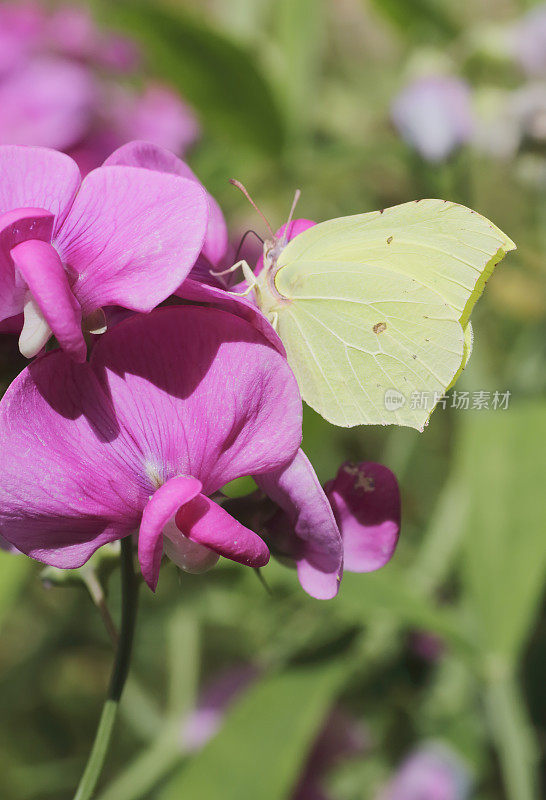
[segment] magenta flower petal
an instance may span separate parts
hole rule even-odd
[[[200,492],[202,485],[197,479],[190,477],[176,477],[170,479],[157,490],[151,497],[143,512],[140,527],[138,545],[138,556],[143,576],[151,589],[155,590],[158,580],[163,547],[163,529],[167,523],[176,513],[179,507],[195,497]]]
[[[22,310],[27,289],[20,277],[16,273],[11,252],[14,247],[30,238],[46,242],[50,241],[54,226],[55,218],[50,212],[37,208],[18,208],[0,214],[0,319],[3,320],[16,315]]]
[[[60,227],[73,202],[81,181],[79,170],[74,161],[65,154],[39,147],[22,147],[15,145],[0,146],[0,213],[28,207],[47,210],[56,217],[56,232]]]
[[[81,309],[70,288],[66,272],[56,250],[47,242],[31,239],[20,243],[10,252],[17,269],[24,279],[32,295],[32,299],[39,308],[45,321],[55,336],[61,348],[79,362],[86,361],[87,349],[81,327]],[[33,356],[43,347],[41,343],[35,352],[26,352],[21,346],[21,352],[29,357]]]
[[[319,599],[330,599],[337,594],[342,574],[343,562],[342,540],[329,502],[307,457],[300,449],[291,463],[279,470],[255,477],[256,482],[286,514],[288,519],[282,523],[283,531],[277,531],[280,550],[293,557],[297,563],[298,575],[302,586],[310,595]]]
[[[316,224],[314,221],[303,218],[293,219],[290,224],[290,228],[286,236],[286,242],[288,242],[298,235]],[[261,254],[258,260],[254,271],[256,275],[260,273],[263,268],[263,254]],[[276,238],[278,239],[282,238],[285,234],[287,226],[286,223],[276,231]]]
[[[170,306],[145,315],[135,315],[104,334],[94,346],[90,363],[76,364],[60,350],[37,359],[14,381],[0,404],[0,438],[3,444],[3,472],[0,484],[0,534],[18,549],[44,562],[62,567],[80,566],[100,545],[137,531],[151,496],[172,479],[190,476],[201,484],[203,493],[209,495],[237,476],[277,470],[294,456],[301,439],[301,400],[295,380],[284,358],[248,322],[219,310],[194,306]],[[205,516],[194,520],[187,537],[229,557],[252,563],[264,563],[265,545],[220,509],[208,507]],[[164,517],[185,495],[170,503],[176,482],[149,507],[144,529],[147,579],[154,564],[154,538]]]
[[[94,170],[84,180],[66,221],[55,242],[62,258],[77,274],[74,292],[86,313],[104,305],[120,305],[134,310],[148,312],[175,290],[191,269],[201,249],[207,225],[208,211],[205,191],[194,181],[142,169],[123,167],[110,167]]]
[[[160,172],[178,175],[194,181],[201,184],[189,166],[167,149],[144,141],[133,141],[119,148],[106,159],[104,166],[122,165],[139,167]],[[213,267],[217,265],[226,254],[228,246],[228,234],[226,222],[217,201],[211,195],[207,193],[210,211],[206,235],[202,250],[203,254]]]
[[[344,568],[352,572],[371,572],[383,566],[392,558],[397,545],[400,531],[401,509],[399,488],[394,474],[386,467],[380,464],[371,462],[364,462],[357,465],[343,464],[335,479],[326,484],[325,491],[331,505],[343,538]]]
[[[191,475],[202,482],[204,494],[211,494],[236,477],[277,469],[293,457],[301,440],[301,399],[294,376],[285,361],[254,328],[242,319],[212,308],[174,306],[157,310],[152,317],[131,317],[102,336],[93,349],[91,362],[100,376],[105,370],[105,388],[114,399],[119,424],[128,427],[147,455],[153,475],[159,472],[159,483],[176,475]]]
[[[265,316],[256,305],[246,298],[188,277],[177,290],[175,294],[184,299],[200,303],[206,303],[237,316],[247,321],[269,341],[282,355],[286,357],[286,351],[279,336]]]
[[[134,445],[120,433],[111,404],[88,363],[76,364],[59,350],[33,361],[10,386],[0,404],[0,433],[3,451],[3,473],[0,485],[0,534],[22,552],[48,564],[64,568],[80,567],[101,545],[127,535],[138,527],[140,512],[150,495],[150,488],[139,480],[139,460]]]
[[[248,566],[255,567],[264,567],[269,560],[269,549],[263,540],[256,534],[242,525],[216,503],[205,496],[200,494],[178,510],[175,518],[176,524],[180,531],[192,541],[204,545],[220,555]]]

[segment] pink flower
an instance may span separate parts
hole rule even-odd
[[[280,472],[255,477],[257,482],[281,508],[266,525],[267,540],[277,554],[295,560],[301,585],[313,596],[327,599],[336,595],[341,575],[341,563],[333,539],[328,533],[332,520],[336,521],[342,540],[343,569],[353,572],[369,572],[384,566],[393,556],[398,540],[400,528],[400,498],[397,482],[392,472],[382,465],[368,462],[357,465],[343,464],[336,478],[322,489],[312,466],[300,450],[292,462]]]
[[[421,746],[408,756],[393,779],[381,792],[377,800],[469,800],[471,789],[470,772],[460,757],[452,750],[441,744],[433,742]]]
[[[0,124],[0,144],[39,145],[61,149],[67,149],[87,132],[98,97],[98,88],[92,75],[84,66],[56,57],[35,57],[8,73],[0,81],[0,105],[2,109],[2,120]]]
[[[343,538],[344,567],[347,571],[360,573],[374,571],[385,565],[392,558],[398,542],[401,520],[401,509],[399,489],[395,476],[388,468],[380,464],[371,462],[362,462],[357,465],[346,463],[341,466],[335,479],[327,483],[324,488],[332,508]]]
[[[546,77],[546,3],[542,2],[530,9],[526,13],[514,27],[512,32],[514,56],[527,75],[537,77]]]
[[[455,77],[429,76],[414,81],[404,88],[394,100],[391,110],[393,123],[404,140],[429,162],[440,162],[449,157],[454,150],[470,139],[474,126],[469,87],[465,82]]]
[[[293,374],[281,354],[247,321],[211,308],[171,306],[123,321],[98,339],[89,361],[79,365],[58,350],[37,359],[14,381],[0,404],[0,434],[3,444],[4,471],[0,489],[0,534],[21,551],[48,564],[63,568],[80,567],[99,546],[138,531],[138,553],[143,576],[152,589],[156,587],[163,550],[182,567],[195,572],[212,566],[218,554],[256,568],[268,562],[269,552],[264,540],[229,515],[213,498],[226,482],[250,473],[259,481],[266,478],[274,499],[282,495],[277,472],[294,457],[301,439],[301,400]],[[321,518],[308,534],[318,539],[308,544],[318,560],[323,547],[327,560],[341,544],[333,516],[328,522],[332,543],[326,539]],[[298,500],[293,492],[289,502],[314,505],[310,495],[315,488],[305,474]]]
[[[163,173],[177,175],[196,182],[201,185],[198,179],[189,166],[168,150],[145,141],[132,141],[118,149],[106,159],[104,166],[121,166],[137,167]],[[209,216],[206,235],[200,256],[205,259],[208,269],[215,267],[222,261],[226,254],[228,246],[228,233],[226,223],[222,212],[217,202],[208,192]]]
[[[147,170],[119,166],[98,168],[82,181],[77,166],[68,156],[47,149],[0,146],[0,321],[24,312],[24,324],[20,339],[20,351],[29,358],[37,354],[53,333],[62,348],[78,361],[85,360],[86,346],[81,327],[82,319],[106,305],[119,305],[135,311],[148,312],[171,294],[191,269],[202,247],[208,219],[207,199],[203,188],[194,180]]]

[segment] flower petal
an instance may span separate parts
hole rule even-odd
[[[342,534],[344,554],[344,566],[347,571],[356,572],[371,572],[383,566],[392,558],[397,545],[400,531],[401,508],[399,488],[394,474],[386,467],[380,464],[371,462],[364,462],[356,466],[347,463],[341,467],[336,478],[324,487]]]
[[[11,251],[15,246],[30,238],[49,242],[52,236],[55,218],[51,212],[38,208],[17,208],[0,214],[0,319],[6,319],[22,312],[26,297],[27,287],[17,274],[14,267]]]
[[[166,173],[175,174],[193,180],[201,185],[197,177],[188,165],[168,150],[145,141],[132,141],[117,149],[105,162],[105,166],[121,165],[139,167]],[[213,266],[217,265],[226,254],[228,246],[228,235],[227,226],[222,212],[217,202],[211,195],[207,193],[210,211],[206,235],[202,250],[203,254]]]
[[[174,292],[191,269],[202,247],[208,218],[206,192],[195,181],[138,168],[118,166],[97,168],[85,178],[67,219],[55,243],[63,260],[77,275],[73,290],[86,314],[104,305],[119,305],[138,311],[148,312]]]
[[[0,213],[20,208],[35,208],[44,209],[52,213],[56,219],[55,231],[58,230],[71,206],[81,181],[79,170],[74,161],[65,154],[40,147],[27,147],[15,145],[2,145],[0,149]]]
[[[0,484],[0,534],[22,552],[48,564],[64,568],[80,567],[102,544],[124,537],[136,529],[150,490],[142,478],[141,465],[142,456],[134,442],[119,430],[111,404],[88,364],[76,364],[59,350],[37,359],[17,377],[8,389],[0,404],[0,439],[2,443],[2,480]]]
[[[247,321],[275,347],[279,353],[286,357],[286,353],[283,343],[275,330],[258,307],[245,297],[240,296],[236,294],[188,277],[177,290],[175,294],[184,299],[204,304],[205,303],[235,315]]]
[[[86,343],[81,328],[81,309],[70,288],[67,275],[57,252],[49,243],[37,240],[27,240],[17,245],[10,252],[17,269],[24,279],[47,324],[57,339],[60,347],[79,363],[85,361],[87,353]],[[26,353],[22,354],[31,356],[37,353]]]
[[[200,480],[205,494],[211,494],[236,477],[278,468],[292,458],[301,440],[301,400],[295,379],[285,360],[253,327],[240,318],[216,309],[193,306],[169,306],[157,310],[148,316],[132,316],[103,335],[93,348],[91,362],[113,400],[119,422],[141,446],[146,456],[148,471],[159,470],[159,482],[178,475],[191,475]]]
[[[144,510],[140,526],[138,542],[138,557],[144,579],[154,592],[157,585],[163,548],[163,529],[167,523],[175,514],[179,507],[193,498],[200,492],[202,485],[196,478],[182,476],[170,479],[157,490],[151,497]]]
[[[330,599],[337,594],[342,573],[343,561],[342,540],[329,502],[307,457],[300,449],[293,460],[285,467],[270,473],[254,476],[257,483],[286,514],[281,530],[271,529],[272,536],[278,540],[281,550],[296,560],[301,585],[310,595],[318,599]]]
[[[177,527],[192,541],[204,545],[220,555],[245,565],[253,567],[263,567],[269,562],[269,551],[264,541],[255,533],[242,525],[216,503],[206,496],[200,494],[178,510],[175,519]]]
[[[64,59],[48,57],[35,57],[21,67],[5,76],[0,83],[0,106],[2,110],[2,124],[0,128],[0,144],[38,145],[64,150],[73,145],[82,138],[88,128],[97,98],[97,93],[92,73],[82,65]]]

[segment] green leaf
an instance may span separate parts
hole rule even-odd
[[[450,39],[455,37],[459,31],[458,27],[451,14],[446,8],[445,0],[411,0],[372,0],[372,4],[377,11],[404,34],[405,38],[410,42],[423,41],[428,43],[432,40]]]
[[[284,133],[282,121],[269,84],[257,67],[254,59],[248,50],[203,23],[180,11],[171,12],[157,5],[140,1],[125,1],[112,4],[101,3],[103,16],[106,22],[134,35],[144,45],[152,72],[167,81],[177,89],[197,111],[206,133],[227,143],[230,147],[247,148],[274,155],[283,147]]]
[[[258,797],[262,800],[286,800],[298,778],[301,766],[320,728],[341,684],[346,667],[337,661],[296,667],[265,677],[251,688],[228,713],[220,733],[184,768],[175,773],[160,795],[160,800],[177,800],[188,796],[202,800],[238,800]]]
[[[440,635],[464,652],[469,650],[469,641],[465,636],[457,613],[446,607],[439,607],[422,593],[418,585],[409,583],[404,573],[391,564],[378,571],[364,575],[347,573],[344,574],[338,597],[334,601],[339,612],[351,615],[352,619],[361,623],[368,623],[378,613],[390,613],[396,623],[409,627],[421,628]]]
[[[480,412],[467,416],[459,447],[462,488],[462,496],[469,500],[465,523],[465,552],[462,566],[468,597],[476,623],[478,643],[483,652],[513,660],[517,658],[532,626],[543,591],[546,568],[546,538],[544,534],[544,521],[546,517],[546,493],[544,489],[546,425],[546,404],[537,402],[510,406],[508,411]]]

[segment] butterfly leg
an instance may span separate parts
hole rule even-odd
[[[247,261],[241,260],[231,266],[231,267],[221,271],[209,270],[210,274],[216,277],[224,276],[233,272],[240,268],[243,268],[243,264],[248,267]]]

